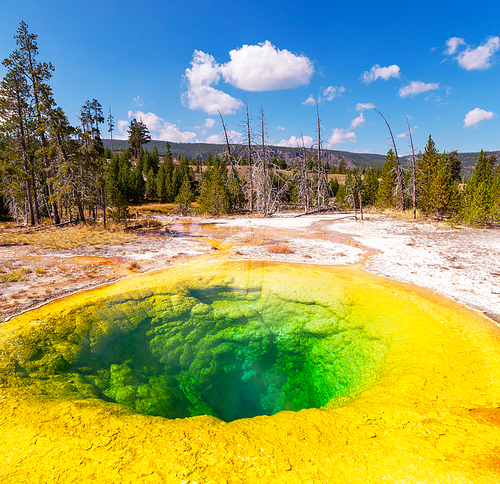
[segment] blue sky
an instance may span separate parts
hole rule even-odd
[[[307,145],[315,141],[315,98],[318,102],[325,146],[332,149],[385,154],[391,145],[385,125],[372,106],[380,110],[389,120],[402,154],[409,152],[405,114],[409,117],[416,149],[423,150],[430,134],[440,151],[500,150],[500,2],[490,1],[473,4],[461,2],[350,2],[247,1],[242,4],[226,1],[89,1],[83,2],[21,0],[3,3],[0,19],[0,57],[5,58],[16,48],[14,37],[22,19],[38,37],[39,60],[52,62],[56,68],[52,81],[55,99],[75,125],[80,107],[86,100],[96,98],[107,112],[110,105],[116,124],[114,137],[123,136],[132,117],[143,118],[154,138],[180,142],[221,142],[220,110],[236,142],[243,131],[245,99],[256,131],[261,104],[266,114],[269,143],[292,145],[303,135]],[[6,75],[2,65],[0,75]]]

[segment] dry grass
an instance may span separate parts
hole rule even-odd
[[[11,232],[7,231],[0,235],[0,245],[37,245],[45,248],[58,249],[69,249],[80,246],[92,245],[121,244],[134,240],[137,235],[130,233],[125,233],[122,226],[116,226],[110,227],[106,230],[99,228],[82,225],[76,226],[60,228],[50,228],[43,230],[26,233]]]
[[[285,245],[279,244],[280,245],[276,245],[270,246],[267,250],[267,252],[274,254],[291,254],[295,252],[294,250],[289,247]]]
[[[394,219],[408,221],[413,220],[413,209],[408,209],[403,212],[403,211],[392,209],[385,209],[382,213]],[[425,219],[425,218],[420,210],[416,210],[416,219],[421,220]]]
[[[137,210],[137,212],[147,214],[147,213],[164,212],[175,212],[177,211],[176,207],[174,203],[147,203],[135,206],[129,208],[129,213],[134,214]]]
[[[28,268],[21,268],[12,271],[8,273],[0,274],[0,283],[15,282],[22,281],[26,279],[26,275],[32,272],[32,270]]]

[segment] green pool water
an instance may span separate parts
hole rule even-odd
[[[236,419],[273,414],[285,410],[296,411],[307,408],[320,408],[333,401],[344,403],[375,383],[387,353],[387,344],[366,328],[366,324],[349,315],[341,302],[329,304],[306,297],[291,297],[282,280],[279,290],[264,289],[260,284],[243,285],[233,281],[185,281],[165,291],[140,286],[134,295],[106,298],[58,317],[54,315],[30,333],[30,346],[25,341],[20,346],[37,348],[25,358],[23,366],[33,378],[49,382],[47,387],[62,388],[87,397],[91,396],[125,405],[142,414],[176,418],[209,414],[228,422]]]

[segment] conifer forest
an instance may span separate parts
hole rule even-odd
[[[265,111],[262,107],[253,122],[246,107],[244,124],[245,140],[237,144],[231,144],[222,114],[220,120],[226,142],[217,154],[198,155],[191,159],[172,152],[167,141],[165,154],[161,156],[155,146],[151,153],[144,147],[151,139],[148,128],[141,119],[132,119],[128,129],[128,149],[113,150],[114,119],[111,113],[104,113],[101,103],[95,99],[84,101],[81,107],[78,127],[71,124],[62,107],[57,105],[50,83],[55,67],[50,63],[40,59],[36,37],[22,21],[15,37],[17,48],[2,62],[7,71],[0,85],[0,215],[17,223],[34,226],[44,221],[56,225],[71,221],[106,224],[109,219],[119,223],[128,219],[132,207],[145,203],[173,204],[172,209],[183,215],[196,213],[217,215],[232,213],[258,213],[268,216],[283,210],[306,212],[333,210],[354,210],[361,213],[368,208],[391,209],[474,226],[500,223],[500,165],[495,157],[481,150],[470,178],[464,176],[458,152],[441,152],[430,135],[424,149],[401,160],[388,122],[392,143],[382,168],[350,166],[343,160],[336,164],[327,162],[323,148],[323,130],[317,104],[314,147],[296,146],[300,155],[291,163],[272,155],[267,139]],[[104,147],[104,132],[111,141]]]

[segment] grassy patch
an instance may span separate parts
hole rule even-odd
[[[22,269],[17,269],[7,273],[0,274],[0,283],[15,282],[17,282],[22,281],[26,279],[26,275],[32,272],[32,270],[28,268],[20,268]]]
[[[89,245],[122,244],[134,240],[137,236],[132,233],[126,233],[121,226],[112,227],[107,230],[101,228],[91,227],[82,225],[62,228],[49,228],[45,230],[37,231],[29,233],[23,233],[7,232],[0,235],[0,245],[16,244],[17,245],[37,245],[45,248],[60,249],[70,249],[76,247]]]

